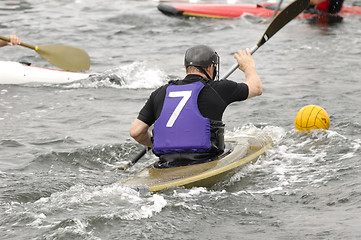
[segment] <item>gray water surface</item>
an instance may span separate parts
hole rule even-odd
[[[186,49],[195,44],[206,44],[215,48],[221,57],[221,75],[234,64],[233,53],[240,48],[252,48],[258,41],[268,26],[251,16],[228,20],[171,18],[159,13],[156,1],[94,1],[74,0],[38,1],[0,1],[0,35],[5,36],[15,33],[26,43],[37,45],[64,44],[84,49],[91,57],[91,73],[99,73],[103,77],[62,85],[50,84],[0,85],[0,239],[330,239],[360,239],[361,177],[361,132],[360,111],[361,87],[360,83],[361,41],[361,16],[347,16],[342,23],[331,26],[310,23],[304,19],[296,19],[288,24],[254,54],[258,72],[264,84],[264,92],[262,96],[229,106],[224,116],[227,134],[236,136],[260,134],[270,135],[276,144],[254,164],[246,167],[230,179],[211,188],[176,189],[154,194],[143,195],[117,182],[129,177],[157,159],[150,152],[128,171],[108,172],[110,168],[128,161],[143,148],[128,135],[130,125],[152,91],[169,80],[184,77],[183,57]],[[298,110],[309,103],[324,107],[330,117],[330,130],[315,131],[307,135],[295,132],[293,122]],[[30,49],[17,46],[0,48],[0,60],[31,62],[34,66],[53,67]],[[243,75],[238,71],[229,78],[240,82],[245,80]],[[345,2],[350,5],[361,2]]]

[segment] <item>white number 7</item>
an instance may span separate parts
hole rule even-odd
[[[171,92],[169,93],[169,97],[182,97],[181,101],[179,103],[172,114],[168,121],[166,125],[166,127],[171,127],[173,126],[181,111],[191,96],[192,92],[193,91],[178,91],[176,92]]]

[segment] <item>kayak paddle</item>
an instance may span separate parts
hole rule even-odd
[[[291,3],[278,14],[272,21],[259,41],[256,46],[252,48],[250,52],[252,54],[260,47],[265,43],[284,26],[293,19],[306,8],[309,4],[309,0],[296,0]],[[220,79],[225,79],[231,75],[238,67],[238,63],[237,63]]]
[[[130,162],[125,165],[120,166],[111,168],[109,171],[120,170],[125,170],[134,165],[138,160],[144,156],[149,149],[152,149],[148,147],[147,147],[145,148],[134,157]]]
[[[68,71],[82,71],[90,69],[90,59],[88,54],[84,50],[69,46],[61,45],[52,45],[34,46],[24,43],[20,43],[21,46],[29,48],[34,50],[43,58],[55,66]],[[10,42],[10,39],[5,37],[0,36],[0,39],[6,41]]]

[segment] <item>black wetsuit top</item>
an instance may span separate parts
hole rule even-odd
[[[200,112],[203,116],[212,120],[222,121],[223,114],[227,106],[233,102],[242,101],[248,98],[249,91],[248,86],[244,83],[238,83],[228,80],[212,81],[208,80],[208,84],[203,88],[199,95],[198,101],[198,105]],[[150,126],[154,124],[155,121],[160,115],[165,97],[166,89],[170,84],[166,84],[154,91],[138,115],[138,119]],[[190,74],[183,79],[172,83],[179,85],[191,83],[203,79],[200,75]]]

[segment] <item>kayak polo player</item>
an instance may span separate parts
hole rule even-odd
[[[140,143],[153,149],[153,153],[159,157],[159,161],[154,164],[155,167],[162,168],[182,166],[201,163],[213,160],[224,151],[224,125],[222,121],[223,114],[227,106],[234,102],[242,101],[262,94],[262,83],[256,70],[254,61],[249,50],[239,50],[234,56],[238,63],[238,68],[244,72],[246,80],[241,83],[225,79],[218,80],[220,59],[216,51],[206,45],[199,45],[189,48],[186,52],[184,62],[186,73],[184,80],[173,80],[153,91],[130,128],[130,136]],[[148,129],[154,124],[153,132]]]

